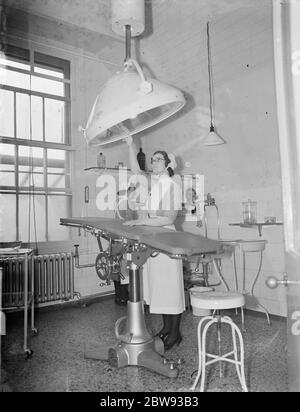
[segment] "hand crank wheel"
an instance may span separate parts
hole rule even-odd
[[[110,272],[109,258],[106,252],[102,252],[97,255],[95,265],[96,272],[99,278],[104,281],[108,280]]]

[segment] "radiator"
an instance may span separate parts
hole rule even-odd
[[[3,307],[18,307],[24,305],[24,259],[20,258],[10,258],[8,259],[1,260],[1,265],[3,268]],[[28,278],[28,283],[29,293],[31,290],[31,271],[29,267]]]
[[[74,271],[73,258],[71,253],[64,253],[62,254],[34,256],[34,299],[36,304],[50,302],[71,300],[78,295],[74,290]],[[25,274],[24,260],[16,258],[2,262],[3,270],[3,307],[17,307],[24,305],[24,272]],[[29,292],[31,292],[31,259],[29,259],[28,278],[28,282]]]
[[[44,255],[34,256],[35,295],[35,303],[43,303],[61,300],[69,300],[74,299],[75,294],[74,289],[74,267],[72,253],[64,253],[66,254]]]

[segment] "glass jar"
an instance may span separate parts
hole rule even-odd
[[[243,208],[243,220],[245,224],[252,224],[257,222],[257,202],[255,201],[251,201],[250,198],[247,202],[243,202],[242,204]]]

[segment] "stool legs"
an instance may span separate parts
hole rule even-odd
[[[217,316],[217,330],[218,348],[218,353],[219,357],[222,357],[222,353],[221,336],[221,327],[222,323],[219,313]],[[220,378],[223,378],[223,367],[221,360],[219,363],[219,374]]]
[[[205,378],[206,366],[213,363],[220,362],[227,362],[235,364],[238,377],[242,387],[243,391],[248,392],[245,378],[244,365],[244,346],[242,334],[236,324],[230,319],[232,318],[226,316],[222,317],[209,316],[201,319],[198,325],[197,331],[198,343],[198,361],[199,363],[197,376],[191,388],[194,391],[201,376],[200,389],[199,387],[200,392],[204,392]],[[215,323],[224,323],[230,325],[233,343],[233,351],[226,354],[217,356],[212,354],[206,353],[206,337],[209,327]],[[238,337],[240,348],[240,356],[238,356],[237,342],[236,337]],[[206,360],[209,356],[213,360]],[[220,328],[218,329],[218,336],[220,332]],[[228,358],[233,355],[233,359]],[[201,331],[203,326],[203,332]],[[219,347],[219,353],[220,351],[220,345]]]
[[[234,351],[235,367],[236,365],[237,374],[239,378],[242,388],[244,392],[248,392],[248,391],[246,383],[244,367],[244,344],[242,335],[240,330],[230,317],[225,317],[224,316],[223,321],[231,326],[232,336],[233,345]],[[240,362],[238,359],[237,344],[236,340],[236,336],[237,335],[239,340],[240,346]]]
[[[202,336],[201,331],[203,323],[209,320],[213,320],[214,318],[213,316],[209,316],[207,317],[203,317],[199,322],[197,330],[198,344],[198,373],[195,380],[193,385],[190,389],[194,391],[198,382],[200,378],[202,370],[202,365],[203,365],[205,369],[205,357],[204,360],[202,358],[204,353],[205,356],[205,349],[202,350]],[[205,372],[201,375],[204,375],[205,377]],[[205,340],[204,342],[204,347],[205,345]],[[212,323],[214,322],[209,322]]]
[[[217,320],[214,316],[213,319],[212,318],[209,322],[208,321],[204,327],[202,337],[202,354],[201,358],[203,370],[201,376],[200,388],[200,392],[204,392],[205,378],[206,366],[210,363],[206,361],[206,355],[207,357],[206,350],[206,338],[207,332],[209,328],[212,324],[217,322]]]

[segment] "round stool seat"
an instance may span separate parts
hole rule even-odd
[[[195,292],[191,292],[191,305],[200,309],[209,309],[214,310],[231,309],[238,308],[244,306],[245,302],[245,298],[242,294],[235,292],[204,292],[200,293]]]

